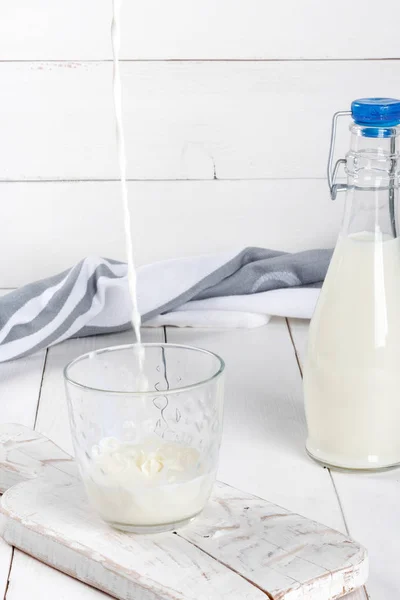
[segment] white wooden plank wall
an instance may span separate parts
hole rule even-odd
[[[258,61],[148,62],[126,61],[121,68],[124,85],[124,108],[128,158],[128,177],[134,179],[232,179],[325,178],[327,152],[332,114],[337,110],[348,108],[353,98],[373,94],[375,90],[400,96],[399,61]],[[114,179],[118,177],[112,91],[112,62],[6,62],[0,64],[3,109],[0,114],[1,146],[0,177],[4,180]],[[337,152],[344,153],[348,146],[347,127],[343,124],[343,142]]]
[[[199,0],[126,0],[123,7],[123,34],[121,54],[123,58],[144,60],[185,59],[320,59],[377,58],[398,56],[397,26],[400,16],[400,8],[396,2],[387,0],[383,14],[379,14],[379,6],[369,0],[364,0],[363,5],[342,0],[336,0],[334,4],[315,0],[286,0],[279,2],[267,0]],[[53,58],[57,60],[103,60],[111,57],[111,45],[108,37],[111,0],[67,0],[37,0],[33,3],[28,0],[4,0],[4,14],[0,22],[0,51],[3,58],[19,60],[33,59],[38,60]],[[384,17],[384,28],[380,26]]]
[[[129,182],[130,207],[135,209],[133,221],[135,253],[139,264],[179,256],[183,253],[199,254],[244,245],[278,248],[286,251],[334,244],[343,206],[341,202],[331,202],[326,199],[326,186],[323,180],[297,180],[296,190],[289,179],[232,181]],[[16,287],[26,279],[35,280],[64,269],[87,255],[98,255],[124,260],[122,211],[120,207],[118,182],[53,182],[49,183],[9,183],[0,185],[2,207],[0,220],[3,225],[0,237],[0,271],[7,280],[7,286]],[[326,221],[325,227],[321,228],[321,221]]]
[[[397,40],[400,5],[394,0],[385,3],[385,27],[377,26],[376,4],[365,0],[362,6],[342,0],[327,4],[316,0],[284,0],[278,3],[264,0],[153,0],[125,1],[123,11],[122,71],[124,88],[124,115],[126,128],[131,201],[136,217],[133,222],[139,264],[172,256],[225,249],[234,245],[254,244],[291,250],[332,245],[339,226],[343,198],[331,205],[324,178],[331,115],[335,110],[346,109],[353,98],[368,95],[400,95],[400,57]],[[1,200],[0,285],[9,288],[59,271],[90,253],[124,258],[118,193],[112,106],[110,28],[111,0],[36,0],[5,0],[0,7],[0,131],[0,196]],[[337,146],[340,155],[348,145],[345,123]]]

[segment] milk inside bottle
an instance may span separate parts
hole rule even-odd
[[[351,146],[346,158],[347,185],[333,185],[333,196],[338,188],[346,191],[344,220],[334,253],[311,325],[304,374],[305,405],[308,429],[307,450],[312,457],[327,465],[351,469],[380,469],[400,464],[400,225],[398,215],[398,149],[400,129],[400,101],[380,98],[357,100],[352,103]]]

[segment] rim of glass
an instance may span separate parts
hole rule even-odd
[[[160,395],[163,396],[175,393],[179,393],[197,388],[219,378],[225,370],[225,362],[219,355],[211,351],[194,346],[178,344],[156,342],[154,343],[146,343],[140,344],[146,348],[150,347],[165,348],[174,348],[184,350],[189,350],[208,355],[218,360],[219,367],[212,376],[192,384],[165,390],[132,391],[112,390],[108,390],[86,385],[74,380],[73,378],[69,376],[68,371],[77,363],[87,359],[91,356],[121,350],[138,347],[140,345],[135,343],[116,346],[111,346],[82,354],[71,361],[64,367],[63,372],[65,381],[72,385],[81,389],[102,393],[117,395],[152,396],[152,397]]]

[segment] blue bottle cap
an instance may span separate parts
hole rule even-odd
[[[400,124],[400,100],[388,98],[363,98],[352,102],[351,107],[352,117],[356,124],[364,126],[379,127],[393,127]]]

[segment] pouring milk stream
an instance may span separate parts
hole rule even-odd
[[[122,88],[120,70],[119,56],[121,40],[120,29],[120,12],[122,4],[122,0],[113,0],[113,16],[111,28],[111,36],[113,56],[113,89],[116,129],[116,137],[118,158],[120,174],[121,194],[124,222],[125,243],[128,274],[128,283],[132,306],[132,312],[131,319],[137,342],[141,366],[143,366],[144,354],[144,350],[141,344],[141,317],[138,306],[137,289],[137,277],[134,259],[131,225],[131,217],[128,200],[128,192],[126,178],[126,159],[125,138],[123,126],[122,107]]]
[[[215,472],[207,470],[201,460],[199,451],[191,446],[165,440],[146,428],[145,417],[142,422],[134,423],[134,439],[122,441],[112,437],[101,438],[91,449],[90,466],[84,480],[90,501],[106,521],[118,526],[115,521],[147,527],[173,523],[192,518],[201,511],[210,494],[215,478]],[[134,391],[144,392],[132,398],[132,402],[141,403],[143,415],[146,415],[146,404],[154,400],[146,395],[150,387],[145,372],[146,360],[145,349],[141,341],[141,318],[138,306],[137,291],[137,278],[133,255],[131,223],[126,176],[126,156],[122,114],[122,93],[119,58],[120,44],[120,11],[123,0],[113,0],[113,16],[111,30],[113,57],[113,88],[115,111],[117,148],[119,163],[129,289],[132,305],[132,324],[137,342],[132,359],[132,364],[138,359],[139,372]]]

